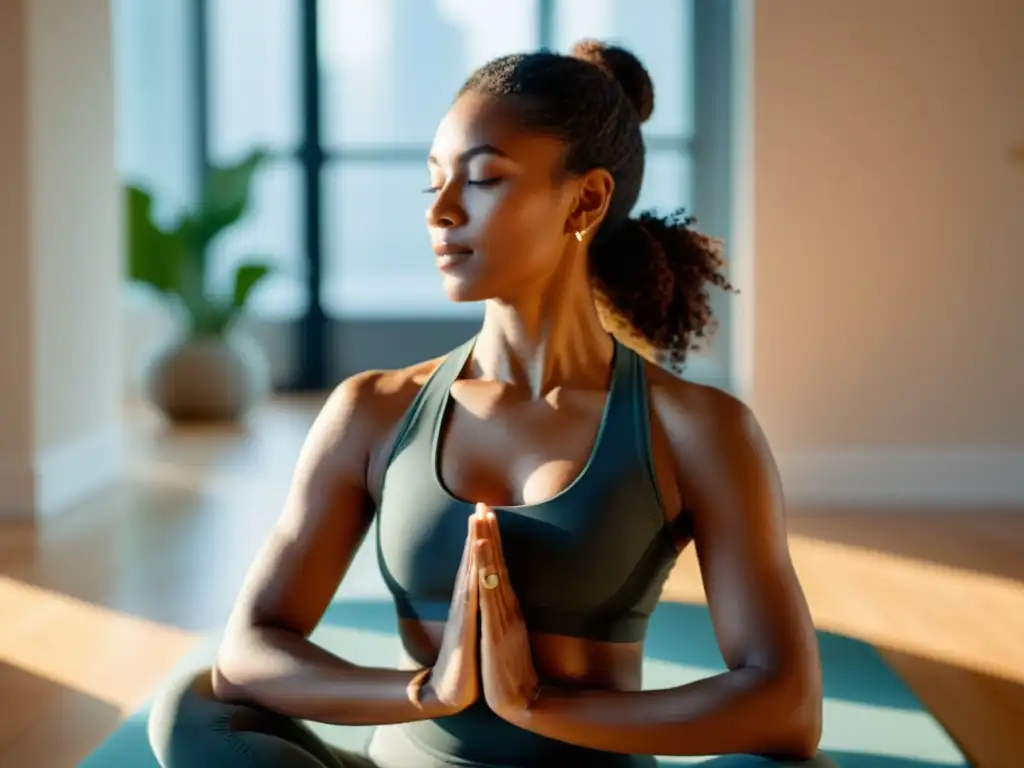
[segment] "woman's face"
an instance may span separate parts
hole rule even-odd
[[[468,93],[459,98],[438,127],[428,161],[430,203],[425,216],[434,253],[449,298],[454,301],[478,301],[494,298],[508,300],[542,286],[557,268],[573,235],[569,222],[578,197],[577,183],[562,180],[563,146],[557,139],[522,132],[516,128],[507,104],[490,96]]]

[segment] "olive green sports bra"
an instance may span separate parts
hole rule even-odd
[[[674,538],[666,520],[653,470],[648,399],[643,359],[616,339],[610,387],[598,435],[587,464],[573,483],[550,499],[536,504],[496,508],[510,579],[531,631],[609,641],[639,641],[644,637],[648,620],[677,556]],[[377,531],[378,563],[401,617],[445,622],[465,541],[468,516],[474,512],[474,503],[454,497],[440,479],[438,446],[450,399],[450,389],[471,355],[475,337],[447,355],[422,388],[405,415],[382,481]]]

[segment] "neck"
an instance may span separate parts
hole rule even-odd
[[[540,397],[558,386],[605,387],[613,351],[613,340],[601,323],[581,258],[578,264],[568,266],[563,275],[556,275],[540,290],[524,291],[522,297],[511,300],[492,299],[486,303],[484,320],[474,348],[474,358],[480,377],[505,381],[528,390],[533,398]]]

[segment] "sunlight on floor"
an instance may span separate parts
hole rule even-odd
[[[1013,682],[1024,683],[1024,645],[1019,641],[1024,634],[1005,631],[1006,622],[1024,623],[1024,583],[1007,578],[948,566],[876,550],[822,541],[801,535],[790,535],[790,545],[795,566],[799,574],[829,574],[829,579],[801,578],[818,628],[855,637],[879,646],[977,671]],[[689,551],[681,560],[665,597],[690,602],[705,602],[695,555]],[[951,621],[969,601],[971,622]],[[848,599],[857,595],[886,594],[886,600]],[[984,607],[983,615],[989,617],[989,623],[978,624],[979,605]],[[1001,631],[988,631],[997,625]]]
[[[32,616],[31,620],[8,623],[0,638],[0,661],[36,676],[90,696],[117,708],[125,715],[141,705],[139,690],[154,687],[162,676],[195,642],[196,635],[130,616],[53,592],[0,576],[0,616]]]

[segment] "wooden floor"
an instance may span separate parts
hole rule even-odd
[[[124,483],[42,524],[0,523],[0,765],[4,768],[70,768],[136,708],[198,636],[222,622],[253,554],[272,523],[284,497],[295,456],[317,406],[316,401],[278,401],[260,413],[247,429],[166,430],[151,413],[132,411],[128,474]],[[1024,515],[1018,511],[833,511],[793,510],[791,520],[792,551],[819,627],[862,637],[878,645],[975,762],[984,768],[1018,768],[1024,764]],[[693,553],[686,554],[671,579],[666,598],[701,602],[703,598]]]

